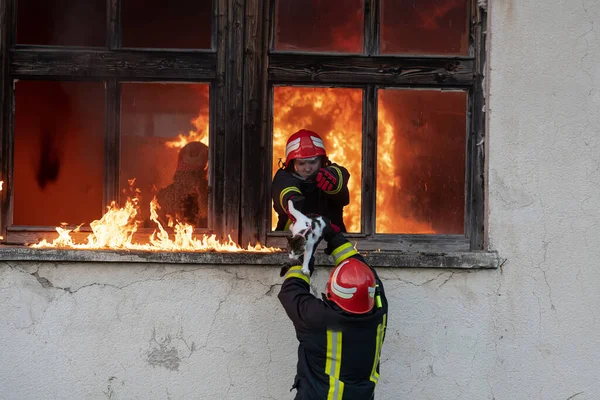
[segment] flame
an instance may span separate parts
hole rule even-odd
[[[276,87],[274,91],[273,156],[273,176],[279,167],[279,157],[284,157],[287,138],[299,129],[305,128],[317,132],[325,141],[328,156],[331,161],[347,168],[351,176],[348,185],[351,196],[349,205],[344,208],[344,222],[349,232],[360,232],[362,165],[362,89],[280,87]],[[276,227],[277,215],[273,210],[272,217],[272,229]]]
[[[183,148],[187,144],[191,142],[197,141],[202,143],[208,146],[209,144],[209,125],[208,114],[202,113],[202,111],[199,115],[190,121],[194,128],[189,131],[187,135],[180,133],[176,139],[169,141],[165,143],[166,147],[171,148]]]
[[[107,211],[100,220],[93,221],[90,225],[92,232],[87,238],[87,243],[74,243],[71,233],[78,232],[81,225],[74,229],[68,229],[61,227],[55,228],[59,236],[50,243],[44,239],[38,243],[31,246],[35,248],[61,248],[84,249],[118,249],[156,251],[209,251],[232,252],[278,252],[283,250],[278,248],[264,247],[258,243],[254,246],[249,245],[245,249],[236,244],[229,235],[227,242],[222,243],[213,235],[204,235],[200,238],[194,237],[194,226],[177,221],[174,222],[174,235],[173,239],[159,221],[157,211],[160,207],[155,197],[150,204],[151,220],[157,224],[158,231],[154,231],[149,238],[149,244],[133,243],[133,235],[137,230],[139,223],[136,219],[138,212],[138,198],[128,199],[124,207],[119,208],[114,201],[107,207]]]
[[[431,224],[405,217],[410,214],[410,210],[406,210],[403,203],[398,200],[397,193],[402,189],[402,180],[395,167],[402,161],[396,151],[397,145],[396,141],[395,126],[390,123],[392,110],[388,111],[383,102],[379,102],[378,115],[377,173],[376,208],[376,233],[383,233],[434,234]]]
[[[362,89],[275,87],[274,94],[273,153],[273,176],[279,167],[280,158],[285,154],[285,146],[288,136],[302,128],[313,130],[323,137],[330,160],[347,168],[351,175],[348,186],[351,194],[350,204],[344,208],[344,220],[349,232],[360,232],[362,156]],[[402,128],[393,124],[394,109],[387,110],[385,103],[379,102],[378,125],[376,217],[376,233],[397,233],[428,234],[436,233],[430,224],[410,217],[412,211],[398,201],[398,193],[402,186],[401,175],[396,168],[402,160],[410,156],[407,146],[398,146],[397,139],[398,130]],[[277,215],[273,210],[272,217],[272,229],[276,227]]]

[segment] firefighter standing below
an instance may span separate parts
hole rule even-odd
[[[274,208],[279,217],[276,230],[287,230],[292,221],[287,209],[287,205],[290,198],[294,203],[295,208],[305,214],[317,214],[328,218],[334,226],[343,232],[347,232],[343,220],[343,207],[349,204],[348,180],[350,176],[346,168],[330,162],[327,156],[323,141],[319,135],[311,131],[302,129],[289,137],[286,146],[285,162],[275,175],[272,184],[272,196]]]
[[[297,389],[296,400],[319,399],[336,400],[363,400],[374,399],[374,391],[379,379],[379,362],[386,329],[388,306],[383,286],[375,270],[367,265],[364,260],[342,233],[336,233],[328,222],[324,235],[328,245],[326,252],[334,257],[336,265],[329,278],[323,300],[318,299],[310,293],[310,278],[301,272],[301,260],[282,269],[285,278],[278,296],[287,314],[292,321],[299,341],[297,371],[293,388]]]

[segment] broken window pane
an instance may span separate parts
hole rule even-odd
[[[211,49],[212,1],[158,0],[123,0],[121,13],[122,19],[122,47],[163,48]]]
[[[379,90],[377,165],[376,232],[381,233],[431,234],[464,234],[466,121],[467,93],[463,91],[416,90],[390,90]]]
[[[24,226],[56,226],[64,222],[71,224],[89,223],[102,215],[104,136],[104,87],[102,82],[20,81],[15,84],[16,103],[15,108],[14,161],[14,203],[13,224]]]
[[[300,129],[307,129],[315,132],[320,135],[324,142],[328,158],[333,162],[346,168],[351,176],[348,182],[348,186],[350,194],[350,204],[344,208],[344,222],[348,232],[361,232],[361,193],[362,171],[362,89],[332,88],[316,88],[281,86],[274,88],[273,153],[272,173],[273,177],[279,168],[279,159],[285,160],[285,150],[288,137]],[[276,229],[277,215],[273,210],[272,219],[272,229]]]
[[[105,46],[106,20],[106,0],[19,0],[17,10],[17,33],[16,40],[18,44],[45,45],[88,46]]]
[[[275,40],[275,50],[362,53],[363,51],[364,19],[364,9],[363,0],[347,0],[343,2],[315,0],[288,0],[284,1],[278,0],[276,4],[277,10]]]
[[[126,83],[121,85],[122,95],[120,179],[121,199],[122,204],[127,196],[133,198],[136,194],[140,199],[140,219],[143,227],[157,228],[157,224],[150,219],[150,203],[155,195],[160,206],[158,214],[161,223],[166,229],[169,218],[190,224],[197,228],[206,228],[208,215],[208,174],[209,84],[196,84]]]
[[[381,7],[381,53],[445,54],[468,55],[468,0],[382,0]]]

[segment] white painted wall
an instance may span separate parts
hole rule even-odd
[[[489,166],[488,195],[489,246],[507,260],[501,271],[381,270],[390,299],[389,329],[385,345],[378,399],[501,399],[600,399],[600,147],[600,3],[596,0],[490,0],[491,24],[489,137],[487,141]],[[259,267],[219,268],[130,264],[46,264],[0,262],[0,399],[292,399],[289,391],[294,373],[296,344],[293,330],[276,298],[281,279],[276,268]],[[314,286],[322,289],[328,271],[319,270]]]

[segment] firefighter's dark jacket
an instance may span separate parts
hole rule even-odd
[[[346,169],[336,164],[331,164],[327,167],[338,176],[338,184],[330,191],[323,191],[319,189],[316,182],[312,179],[304,180],[284,169],[279,169],[273,178],[272,187],[272,197],[275,210],[279,216],[276,230],[287,230],[289,221],[287,210],[288,200],[293,197],[294,207],[305,214],[316,214],[324,216],[339,227],[342,232],[347,232],[343,220],[343,207],[349,204],[348,182],[350,175]]]
[[[383,286],[375,270],[371,268],[378,284],[375,306],[371,312],[361,315],[353,315],[342,310],[333,302],[316,298],[310,292],[310,278],[301,272],[301,265],[289,268],[279,294],[279,298],[287,314],[292,321],[299,341],[297,371],[293,387],[298,390],[295,399],[336,400],[367,400],[373,398],[375,387],[379,379],[379,360],[386,329],[388,307]],[[332,254],[337,265],[346,258],[353,257],[365,261],[344,237],[344,243],[336,247]]]

